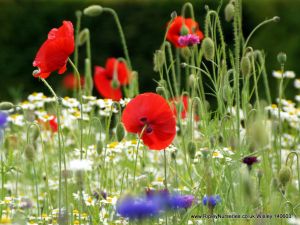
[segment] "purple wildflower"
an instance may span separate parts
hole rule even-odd
[[[0,111],[0,129],[4,129],[6,127],[8,119],[8,117],[7,113],[3,112]]]
[[[151,217],[155,216],[159,214],[159,208],[158,204],[150,199],[146,198],[139,198],[127,197],[117,203],[117,213],[124,217],[131,219],[142,219],[147,217]]]
[[[219,195],[214,195],[210,196],[204,196],[203,201],[202,199],[203,205],[208,205],[208,207],[212,207],[213,209],[220,201],[221,203],[221,199]]]
[[[256,158],[258,157],[253,156],[249,156],[242,159],[244,160],[242,162],[246,164],[248,166],[249,172],[252,168],[252,166],[255,162],[256,163],[260,161]]]
[[[179,37],[178,42],[180,46],[191,46],[197,44],[201,43],[200,42],[199,36],[198,36],[194,34],[186,34],[188,35],[181,36]]]
[[[192,205],[196,200],[194,196],[192,195],[174,195],[170,197],[169,202],[171,208],[174,209],[186,209],[191,207]]]

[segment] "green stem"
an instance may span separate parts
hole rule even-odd
[[[187,8],[189,8],[191,17],[194,21],[195,19],[193,5],[190,3],[189,2],[185,3],[182,7],[181,14],[181,16],[185,18],[185,16]]]
[[[163,152],[164,150],[164,169],[165,181],[164,182],[166,191],[168,189],[167,180],[167,162],[166,151],[164,148]]]
[[[135,162],[134,167],[133,183],[133,189],[135,189],[136,182],[135,177],[136,179],[136,173],[137,161],[139,149],[140,143],[140,141],[142,137],[147,126],[145,125],[142,130],[138,138],[138,140],[136,154]]]
[[[77,69],[78,67],[78,55],[79,39],[79,35],[81,24],[81,19],[82,15],[81,11],[76,11],[76,13],[75,13],[77,21],[76,22],[75,39],[75,43],[74,58],[73,58],[75,66],[76,66]],[[73,93],[75,97],[75,93],[76,89],[74,89],[74,93]],[[75,75],[75,68],[74,70],[73,69]],[[77,81],[80,82],[80,80]]]

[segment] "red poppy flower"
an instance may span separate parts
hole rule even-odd
[[[58,131],[58,128],[57,119],[54,115],[53,118],[52,117],[49,121],[49,125],[53,133]]]
[[[72,89],[78,88],[79,85],[75,75],[72,73],[70,73],[66,75],[63,80],[63,85],[66,89],[70,90],[74,90]],[[80,77],[80,83],[82,87],[84,84],[84,78],[82,77]]]
[[[187,95],[183,95],[180,99],[180,97],[176,98],[170,100],[171,104],[171,107],[175,116],[177,117],[177,110],[176,105],[182,103],[181,110],[181,118],[184,119],[188,116],[187,114],[189,101],[189,97]],[[199,116],[197,115],[195,115],[194,118],[197,122],[199,120]]]
[[[94,78],[95,86],[98,92],[105,98],[113,99],[113,100],[117,101],[121,99],[122,97],[122,93],[120,87],[122,85],[127,85],[129,82],[129,71],[124,62],[121,62],[114,58],[108,58],[106,62],[106,64],[105,68],[98,66],[95,67]]]
[[[34,74],[35,77],[47,78],[51,72],[58,70],[58,73],[61,74],[66,71],[66,66],[69,55],[73,54],[74,48],[74,32],[72,23],[69,21],[63,21],[63,25],[58,28],[54,28],[48,33],[48,38],[43,44],[40,48],[33,62],[33,66],[39,68]]]
[[[141,138],[146,146],[147,146],[151,149],[157,150],[161,150],[165,148],[171,144],[176,134],[176,123],[174,115],[170,107],[164,98],[157,94],[151,93],[145,93],[139,95],[130,101],[127,105],[123,112],[122,121],[127,131],[133,133],[142,134]]]
[[[202,32],[199,28],[199,26],[197,22],[190,18],[184,18],[180,16],[177,16],[173,21],[171,24],[167,33],[167,40],[169,41],[175,45],[175,47],[180,48],[185,47],[185,46],[180,44],[179,42],[179,38],[182,36],[186,35],[193,34],[199,37],[199,41],[201,41],[204,37],[203,33]],[[186,33],[181,33],[184,31]]]

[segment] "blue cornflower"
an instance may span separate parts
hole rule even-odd
[[[186,209],[192,206],[192,205],[196,200],[194,196],[192,195],[172,195],[174,196],[170,196],[169,203],[171,208],[174,209]]]
[[[124,217],[131,219],[142,219],[147,217],[151,217],[155,216],[159,214],[159,206],[155,203],[157,202],[150,200],[152,199],[144,198],[140,197],[140,198],[127,197],[117,203],[117,213]]]
[[[8,118],[8,117],[7,113],[0,111],[0,130],[5,128],[7,124]]]
[[[208,205],[208,207],[212,207],[212,208],[216,206],[220,201],[221,203],[221,199],[219,195],[214,195],[210,196],[204,196],[203,201],[202,199],[203,205]]]

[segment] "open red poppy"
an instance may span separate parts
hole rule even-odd
[[[132,133],[136,133],[140,135],[145,145],[154,150],[161,150],[165,148],[171,144],[176,134],[176,123],[174,115],[170,107],[164,98],[157,94],[153,93],[145,93],[139,95],[130,101],[127,105],[123,112],[122,117],[122,121],[127,131]]]
[[[193,34],[197,36],[198,36],[200,41],[204,38],[204,36],[202,32],[199,28],[199,26],[197,22],[190,18],[184,18],[180,16],[177,16],[173,21],[171,24],[167,33],[167,40],[174,44],[176,48],[181,48],[186,47],[181,45],[180,45],[178,41],[180,37],[180,36],[184,35]],[[187,33],[182,34],[182,29],[183,27],[186,29],[184,29]]]
[[[69,21],[63,21],[63,25],[58,28],[54,28],[48,33],[48,38],[43,44],[38,51],[34,61],[33,62],[33,66],[39,69],[33,73],[35,77],[47,78],[51,72],[58,70],[58,73],[61,74],[66,71],[66,66],[69,55],[73,54],[74,48],[74,32],[72,23]]]
[[[180,107],[181,114],[181,118],[184,119],[188,116],[187,113],[188,113],[189,101],[189,97],[186,95],[181,96],[183,97],[178,97],[170,100],[171,103],[171,107],[175,116],[177,117],[178,114],[176,106],[179,106],[179,104],[183,104]],[[199,116],[197,115],[195,115],[194,118],[197,122],[199,120]]]
[[[95,66],[94,78],[95,86],[98,92],[105,98],[113,99],[113,100],[117,101],[121,99],[122,98],[122,94],[120,86],[122,85],[126,85],[128,84],[130,79],[129,76],[129,71],[125,63],[117,60],[118,59],[112,58],[108,58],[106,62],[106,64],[105,68],[99,66]]]

